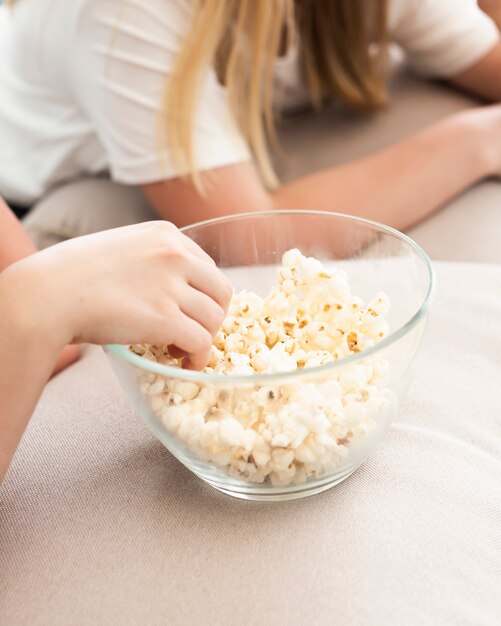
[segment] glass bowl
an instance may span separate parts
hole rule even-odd
[[[288,372],[234,375],[188,371],[145,358],[131,351],[128,346],[111,345],[104,348],[125,392],[150,430],[169,451],[193,473],[215,488],[231,496],[257,500],[286,500],[318,493],[343,481],[361,464],[383,435],[398,412],[407,389],[434,291],[434,270],[426,253],[407,236],[389,227],[367,220],[330,212],[300,211],[281,211],[237,215],[203,222],[184,228],[184,232],[205,250],[232,281],[236,291],[247,290],[265,297],[274,282],[284,253],[293,248],[321,261],[328,270],[344,270],[347,274],[352,293],[367,302],[378,292],[386,292],[392,305],[386,317],[389,330],[377,344],[329,363]],[[276,438],[271,431],[279,421],[286,436]],[[289,432],[287,419],[294,413],[294,432]],[[223,421],[221,415],[236,417],[242,426],[235,426],[235,419]]]

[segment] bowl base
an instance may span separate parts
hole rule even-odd
[[[224,494],[235,498],[254,501],[273,501],[277,502],[281,501],[294,500],[318,494],[331,488],[339,484],[345,480],[355,471],[356,467],[350,467],[345,472],[337,474],[324,481],[316,481],[309,486],[308,484],[300,485],[292,489],[290,487],[280,491],[279,487],[267,490],[260,488],[253,491],[252,487],[245,491],[235,490],[215,484],[205,478],[203,480],[213,488]]]

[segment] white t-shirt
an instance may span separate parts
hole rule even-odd
[[[0,6],[0,194],[18,204],[30,204],[52,186],[77,176],[109,170],[114,180],[129,184],[143,184],[179,175],[167,154],[161,152],[159,137],[159,110],[168,76],[188,26],[193,0],[21,0],[12,11]],[[389,26],[392,39],[403,47],[413,68],[422,74],[437,77],[454,75],[477,61],[497,43],[499,35],[494,23],[478,9],[475,0],[390,0]],[[202,170],[248,160],[249,150],[234,125],[226,103],[225,92],[212,70],[205,80],[194,122],[194,141],[197,163]],[[300,90],[297,54],[277,63],[277,74],[292,93]]]

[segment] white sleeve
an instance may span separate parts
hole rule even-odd
[[[466,69],[479,60],[493,48],[500,38],[499,32],[493,21],[479,9],[476,0],[390,0],[389,13],[390,32],[392,40],[402,46],[406,53],[411,67],[419,73],[434,77],[445,77],[452,76]]]
[[[188,26],[192,0],[83,0],[75,27],[75,39],[72,56],[68,68],[73,95],[84,111],[105,150],[113,179],[128,184],[143,184],[177,176],[183,173],[176,170],[168,150],[162,142],[161,107],[166,85],[184,34]],[[249,149],[236,128],[227,104],[225,90],[218,82],[214,71],[210,71],[201,89],[194,121],[193,141],[197,166],[201,171],[251,159]]]

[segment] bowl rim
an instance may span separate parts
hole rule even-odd
[[[423,261],[428,273],[428,289],[425,297],[417,312],[401,327],[390,333],[374,346],[338,360],[314,367],[284,372],[235,375],[203,372],[178,368],[145,359],[130,350],[128,346],[116,344],[104,345],[105,352],[112,354],[140,369],[166,377],[201,382],[236,382],[240,383],[269,382],[285,379],[293,380],[295,377],[320,375],[359,361],[387,348],[412,330],[427,314],[433,301],[436,290],[436,274],[431,259],[421,246],[408,236],[394,228],[373,220],[337,212],[309,210],[281,210],[279,211],[245,212],[201,221],[184,227],[179,230],[184,232],[198,227],[253,217],[263,217],[281,215],[307,215],[328,216],[369,225],[392,235],[408,244]]]

